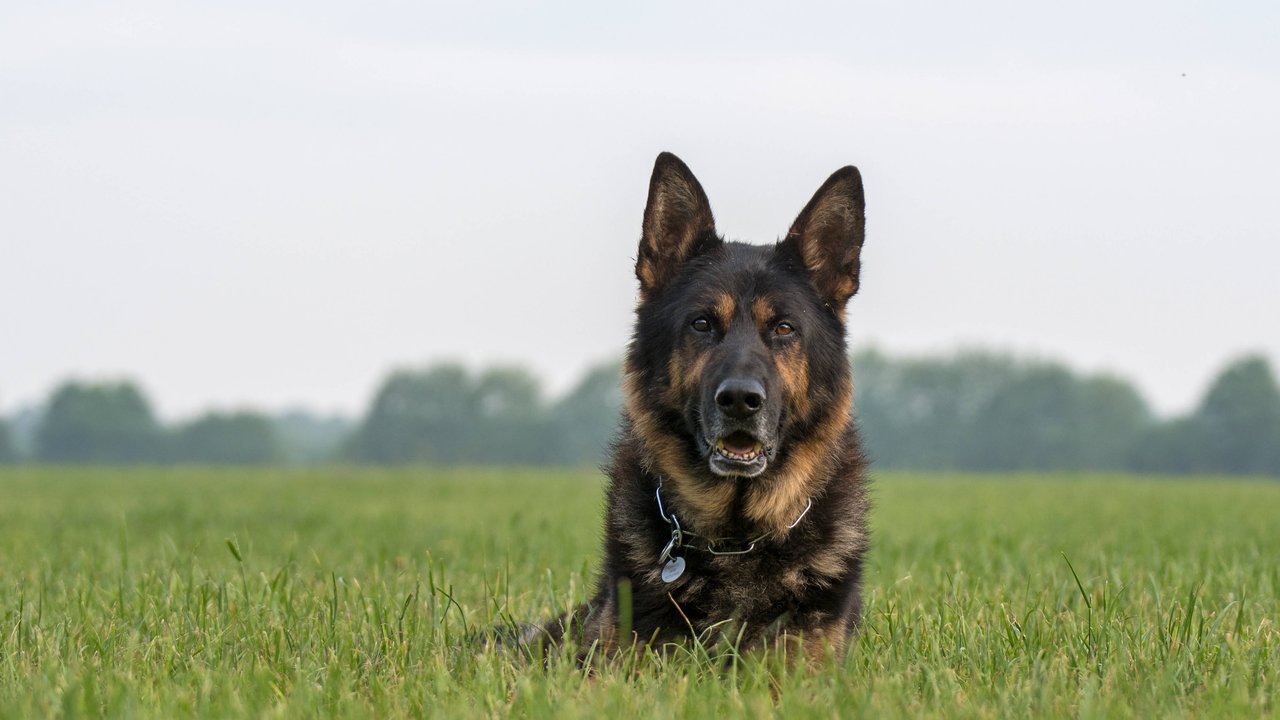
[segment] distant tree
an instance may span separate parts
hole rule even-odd
[[[1153,424],[1136,440],[1130,452],[1129,468],[1141,472],[1183,474],[1210,470],[1203,446],[1203,438],[1192,418],[1177,418],[1172,420]]]
[[[467,435],[475,426],[475,403],[471,379],[463,366],[450,364],[433,367],[423,372],[401,371],[393,373],[380,387],[364,420],[353,437],[351,453],[353,459],[388,464],[422,461],[446,463],[457,462],[466,456],[475,439]]]
[[[282,455],[274,424],[271,419],[261,414],[246,412],[227,414],[214,412],[206,414],[175,429],[170,444],[171,459],[178,462],[208,464],[261,464],[281,461]]]
[[[541,394],[540,383],[528,371],[518,368],[493,368],[483,372],[473,381],[474,393],[474,402],[479,415],[486,418],[528,418],[540,413]]]
[[[16,449],[13,445],[8,423],[2,418],[0,418],[0,464],[7,464],[17,462],[18,456]]]
[[[949,358],[891,358],[875,350],[867,350],[853,355],[854,410],[871,456],[877,466],[919,469],[958,469],[973,466],[976,442],[981,440],[980,430],[975,425],[994,399],[1018,372],[1018,364],[1011,357],[980,352],[965,352]]]
[[[540,463],[554,457],[554,448],[549,446],[538,381],[524,370],[509,368],[492,369],[475,378],[457,364],[443,364],[420,371],[400,371],[392,374],[381,386],[365,418],[352,437],[349,452],[352,459],[387,464],[418,462],[441,463]]]
[[[990,400],[977,417],[964,466],[984,470],[1088,470],[1124,468],[1133,444],[1151,423],[1151,415],[1144,401],[1130,385],[1110,377],[1080,378],[1061,365],[1043,364],[1020,367]]]
[[[576,465],[599,464],[606,458],[610,442],[618,431],[622,402],[622,366],[620,361],[612,361],[592,367],[573,389],[550,408],[550,419],[554,443],[559,452],[556,461],[563,464]]]
[[[43,421],[44,406],[27,406],[19,409],[10,416],[7,422],[9,428],[10,440],[19,458],[29,459],[36,457],[36,434]]]
[[[293,464],[312,464],[332,461],[339,458],[344,444],[352,434],[355,424],[349,419],[339,416],[318,416],[304,410],[293,410],[274,417],[273,422],[276,436],[279,440],[284,461]]]
[[[1199,447],[1203,454],[1197,469],[1239,474],[1254,473],[1280,473],[1280,389],[1266,359],[1259,356],[1248,356],[1231,363],[1212,383],[1201,403],[1190,419],[1199,437]]]
[[[1074,467],[1068,464],[1067,468],[1121,470],[1127,468],[1134,447],[1158,421],[1146,400],[1134,385],[1120,378],[1104,374],[1082,378],[1077,388],[1073,410],[1078,440],[1077,457],[1081,459]]]
[[[1082,378],[1059,364],[1019,361],[1009,356],[970,351],[951,357],[893,359],[875,351],[863,351],[852,357],[855,386],[854,410],[873,460],[880,466],[931,469],[1005,470],[1018,469],[1122,469],[1128,461],[1132,445],[1152,423],[1150,412],[1138,392],[1129,384],[1108,376]]]
[[[495,368],[484,372],[475,380],[475,400],[477,407],[476,429],[484,445],[474,448],[473,462],[494,462],[502,464],[544,464],[553,462],[558,454],[551,437],[546,419],[540,384],[528,371],[518,368]]]
[[[36,456],[40,461],[62,463],[140,463],[161,461],[164,456],[164,439],[147,400],[136,386],[128,382],[93,384],[69,382],[56,389],[50,398],[43,420],[36,433]]]

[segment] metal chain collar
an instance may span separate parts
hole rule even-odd
[[[672,529],[671,538],[659,555],[659,563],[665,563],[672,558],[672,553],[683,547],[706,552],[712,555],[721,556],[743,555],[755,550],[756,544],[772,535],[773,531],[766,532],[754,538],[744,541],[745,549],[735,550],[719,550],[715,547],[725,541],[709,539],[685,530],[681,526],[675,513],[666,511],[662,501],[661,493],[662,483],[660,479],[655,494],[660,516]],[[787,526],[788,530],[796,527],[812,508],[812,500],[810,496],[805,507],[793,522]],[[700,545],[684,543],[685,537],[700,538],[707,541]]]

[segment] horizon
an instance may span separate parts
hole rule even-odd
[[[164,424],[182,423],[207,414],[223,414],[247,412],[278,418],[297,413],[318,419],[357,422],[366,414],[379,386],[393,373],[404,371],[420,371],[447,364],[459,364],[471,375],[498,368],[512,368],[528,372],[538,384],[542,402],[555,403],[570,393],[591,369],[607,363],[621,361],[621,353],[614,358],[601,360],[589,365],[563,385],[554,385],[546,375],[536,368],[518,363],[467,363],[445,358],[388,367],[374,382],[364,404],[350,411],[340,408],[324,408],[304,403],[279,406],[266,406],[249,403],[236,404],[212,403],[181,414],[165,413],[163,398],[154,394],[144,378],[128,374],[107,374],[92,376],[68,376],[56,382],[35,401],[6,409],[0,406],[0,422],[31,412],[40,412],[53,392],[67,383],[98,384],[127,383],[137,387],[149,404],[157,419]],[[879,353],[895,361],[948,360],[968,353],[1009,358],[1020,364],[1052,364],[1064,367],[1077,377],[1112,377],[1130,385],[1138,392],[1156,419],[1166,421],[1193,412],[1213,381],[1230,365],[1246,356],[1259,355],[1276,371],[1273,359],[1265,354],[1244,352],[1226,359],[1198,388],[1192,406],[1165,412],[1155,404],[1142,386],[1132,378],[1104,369],[1095,370],[1078,367],[1060,358],[1007,351],[996,348],[967,345],[940,352],[902,353],[891,352],[880,346],[866,345],[849,347],[850,360],[865,352]],[[855,383],[858,368],[854,365]]]

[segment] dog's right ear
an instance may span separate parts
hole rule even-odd
[[[657,157],[651,179],[636,267],[636,273],[643,294],[649,294],[674,278],[683,264],[692,257],[720,245],[722,241],[715,233],[714,220],[706,194],[688,167],[674,154],[663,152]]]

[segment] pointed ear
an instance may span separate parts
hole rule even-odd
[[[688,167],[672,153],[664,152],[657,157],[651,179],[636,267],[642,293],[647,294],[664,285],[675,277],[681,265],[692,257],[722,243],[715,233],[714,221],[706,194]]]
[[[806,266],[813,284],[824,300],[841,316],[848,300],[859,287],[860,253],[863,244],[865,220],[863,188],[859,171],[854,166],[846,166],[833,174],[820,188],[795,220],[783,244],[792,246]]]

